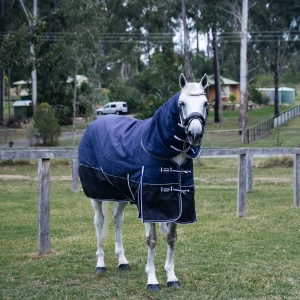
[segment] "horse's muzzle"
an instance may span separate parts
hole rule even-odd
[[[202,124],[200,120],[196,118],[194,119],[192,119],[186,129],[187,136],[189,144],[194,146],[198,146],[202,144],[201,143],[203,137],[203,133]]]

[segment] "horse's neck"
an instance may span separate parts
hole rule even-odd
[[[181,165],[184,161],[186,159],[186,155],[184,153],[180,153],[180,154],[172,158],[178,165]]]

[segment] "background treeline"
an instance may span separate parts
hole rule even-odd
[[[74,98],[78,115],[86,116],[92,114],[94,107],[109,101],[127,101],[130,109],[139,111],[142,118],[151,116],[157,107],[178,91],[178,75],[185,70],[183,26],[183,17],[186,21],[189,37],[188,57],[191,67],[191,77],[198,80],[206,73],[213,74],[212,27],[216,28],[218,35],[218,50],[221,75],[239,81],[241,13],[242,5],[241,1],[168,0],[164,1],[156,0],[135,1],[131,0],[9,0],[0,0],[0,59],[6,75],[10,72],[10,83],[21,79],[29,80],[31,71],[35,69],[37,73],[37,103],[47,102],[55,108],[58,116],[72,115]],[[295,85],[300,81],[299,30],[300,2],[295,0],[263,0],[261,1],[249,1],[248,81],[251,86],[272,87],[275,67],[279,70],[279,83]],[[88,76],[89,82],[74,90],[77,82],[67,80],[81,74]],[[200,48],[200,39],[206,39],[207,49]],[[34,55],[28,50],[34,45]],[[183,4],[185,4],[185,15],[183,15]],[[36,16],[34,12],[35,4],[37,8]]]

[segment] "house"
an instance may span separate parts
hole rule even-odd
[[[236,102],[240,102],[240,86],[239,82],[234,81],[230,79],[220,76],[221,91],[221,95],[222,101],[226,102],[229,101],[229,95],[233,92],[236,96]],[[215,83],[213,74],[208,76],[208,81],[209,85],[207,89],[208,93],[208,98],[209,102],[213,102],[215,99]]]
[[[15,101],[13,105],[14,109],[14,117],[16,118],[25,119],[29,117],[32,117],[33,112],[32,109],[32,101],[30,100],[17,100],[19,101]]]
[[[15,94],[16,94],[23,97],[24,96],[28,96],[29,94],[29,90],[28,86],[31,84],[31,80],[25,81],[26,80],[22,80],[14,82],[13,81],[13,86],[17,87],[16,88],[16,90]]]

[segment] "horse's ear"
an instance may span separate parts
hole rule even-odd
[[[179,84],[182,89],[184,88],[187,82],[186,83],[186,79],[183,73],[181,73],[179,79]]]
[[[204,75],[200,81],[200,85],[203,87],[204,91],[208,85],[208,79],[207,74],[204,74]]]

